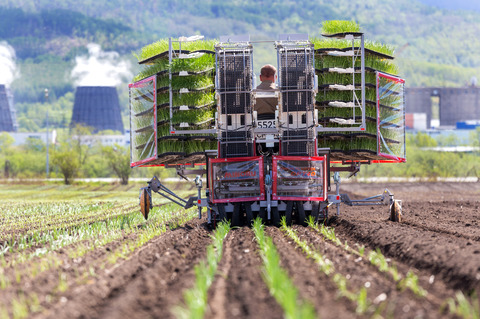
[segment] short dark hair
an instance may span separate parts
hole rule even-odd
[[[265,77],[271,77],[275,75],[276,73],[276,69],[273,65],[267,64],[268,65],[264,65],[261,69],[260,75],[264,76]]]

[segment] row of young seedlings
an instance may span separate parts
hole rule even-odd
[[[253,229],[259,249],[259,254],[263,262],[262,270],[264,280],[271,294],[282,308],[284,312],[285,317],[290,319],[301,318],[317,318],[315,311],[312,305],[299,297],[299,292],[289,277],[287,271],[280,266],[280,258],[271,238],[265,235],[264,226],[260,218],[257,218],[253,224]],[[213,282],[218,266],[222,256],[223,246],[223,241],[230,229],[229,223],[221,222],[213,234],[213,243],[207,247],[207,255],[206,260],[201,262],[195,266],[195,285],[184,293],[184,305],[173,308],[173,312],[176,314],[177,318],[190,318],[199,319],[204,317],[205,312],[207,305],[207,293],[209,288]]]
[[[7,276],[4,272],[0,273],[0,285],[5,293],[14,293],[15,297],[11,298],[8,304],[0,305],[0,319],[7,318],[24,318],[32,313],[41,312],[43,303],[51,303],[57,301],[63,292],[73,285],[80,285],[84,284],[96,276],[96,270],[107,269],[118,263],[122,259],[128,258],[132,253],[155,237],[161,235],[168,229],[175,228],[196,217],[196,212],[192,210],[179,212],[174,210],[171,204],[154,210],[148,221],[138,225],[133,217],[133,213],[128,215],[123,226],[117,223],[110,223],[92,238],[64,248],[64,255],[68,256],[69,264],[93,251],[121,238],[128,238],[120,243],[117,247],[112,249],[92,265],[87,265],[83,272],[69,277],[66,273],[59,271],[58,281],[54,289],[40,300],[37,296],[26,291],[9,290],[9,286],[22,283],[22,278],[34,279],[43,272],[61,268],[65,260],[52,251],[41,258],[33,258],[30,263],[17,269],[10,269]],[[6,269],[7,265],[2,265],[2,270]]]
[[[372,250],[365,257],[365,246],[358,246],[357,249],[349,246],[347,242],[343,243],[340,239],[336,237],[334,228],[325,226],[324,224],[316,224],[313,219],[309,219],[308,225],[318,233],[337,246],[344,249],[347,252],[366,259],[381,272],[388,274],[397,284],[397,288],[402,291],[408,289],[414,293],[418,298],[427,298],[428,292],[419,283],[418,277],[410,269],[404,277],[399,273],[395,265],[390,265],[388,259],[381,253],[380,249]],[[454,298],[450,298],[444,302],[440,310],[441,312],[447,307],[449,312],[462,318],[480,318],[480,305],[476,293],[473,293],[471,299],[467,298],[461,291],[458,291]],[[289,235],[294,232],[291,228],[287,229],[286,225],[281,226]],[[308,246],[305,242],[301,242],[301,245]]]
[[[57,214],[46,216],[41,216],[32,223],[26,223],[23,225],[13,225],[9,224],[5,225],[7,230],[3,236],[3,243],[0,244],[0,257],[5,256],[14,252],[17,253],[32,248],[39,247],[43,248],[47,245],[54,243],[58,246],[63,247],[67,242],[75,241],[77,237],[83,237],[95,229],[97,225],[101,225],[105,221],[110,221],[125,218],[125,213],[134,209],[137,205],[124,203],[117,205],[110,203],[102,205],[94,205],[94,209],[83,210],[81,206],[62,203],[57,205],[51,205],[57,210]],[[35,208],[41,208],[43,211],[43,205],[36,205],[30,209],[35,212]],[[65,214],[58,213],[66,208]],[[24,259],[15,258],[18,262]],[[38,215],[43,214],[38,211]]]
[[[301,240],[295,231],[291,227],[287,226],[285,219],[283,219],[281,228],[284,233],[295,242],[296,245],[301,248],[304,253],[315,261],[319,265],[319,269],[326,275],[329,276],[337,287],[339,295],[348,299],[356,305],[356,314],[362,314],[369,313],[373,315],[377,313],[380,309],[379,308],[375,308],[368,298],[366,288],[364,287],[357,292],[352,292],[347,286],[348,279],[344,276],[335,272],[335,266],[330,260],[322,255],[306,242]],[[311,218],[308,223],[314,223],[313,219]]]
[[[208,304],[207,297],[209,288],[212,284],[220,261],[223,253],[223,242],[231,228],[229,223],[225,222],[220,222],[212,236],[213,242],[211,245],[207,246],[207,252],[206,259],[198,264],[194,267],[195,277],[194,286],[184,293],[184,305],[179,305],[173,308],[173,311],[178,318],[198,319],[203,318]]]
[[[49,256],[59,249],[76,244],[68,255],[74,258],[80,257],[88,251],[124,236],[137,232],[138,224],[145,228],[158,223],[158,218],[162,222],[168,221],[179,214],[174,210],[168,210],[160,215],[154,215],[153,220],[145,223],[143,218],[138,213],[136,208],[131,208],[121,215],[97,221],[92,223],[88,222],[73,228],[65,229],[61,228],[46,232],[39,237],[40,241],[30,243],[38,248],[33,251],[24,251],[22,247],[15,247],[10,254],[0,257],[0,262],[2,269],[0,272],[0,289],[4,289],[9,285],[6,277],[1,275],[5,273],[5,269],[12,269],[15,274],[16,281],[20,281],[21,273],[14,270],[22,264],[23,272],[31,278],[35,277],[52,266],[58,266],[58,260],[50,260]],[[168,205],[169,208],[174,208]]]
[[[9,202],[2,206],[2,228],[0,231],[0,238],[5,238],[5,235],[11,232],[22,230],[33,230],[40,227],[44,228],[52,223],[57,224],[70,223],[74,220],[98,215],[98,210],[109,204],[100,205],[97,203],[78,205],[74,202],[42,202],[19,205],[15,202]]]
[[[65,246],[68,242],[77,241],[86,236],[98,227],[102,227],[103,222],[124,224],[129,223],[134,223],[138,224],[143,222],[141,215],[132,213],[139,204],[130,198],[117,201],[112,200],[97,202],[103,198],[96,196],[95,202],[91,202],[87,199],[71,201],[33,202],[20,203],[16,202],[8,202],[0,207],[2,212],[0,234],[0,260],[12,253],[17,254],[25,250],[31,250],[36,247],[40,249],[37,253],[55,241],[55,245]],[[17,255],[14,259],[19,263],[25,260]],[[129,222],[129,216],[135,220]]]
[[[286,270],[280,266],[280,257],[272,239],[264,234],[264,226],[258,217],[253,224],[253,228],[259,249],[260,256],[263,262],[263,274],[264,280],[268,287],[271,295],[273,296],[284,311],[285,317],[289,319],[302,318],[317,318],[314,307],[308,302],[300,298],[298,290],[290,278]],[[285,224],[285,219],[282,220]]]

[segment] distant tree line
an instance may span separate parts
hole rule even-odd
[[[78,126],[71,131],[63,131],[57,143],[49,147],[51,178],[61,178],[68,185],[78,178],[117,177],[122,184],[126,184],[131,176],[150,178],[154,175],[161,177],[174,176],[174,171],[162,167],[152,168],[130,168],[130,151],[128,147],[118,145],[110,146],[104,146],[98,143],[87,145],[81,143],[81,136],[89,135],[90,131],[84,127]],[[396,164],[387,163],[381,164],[363,165],[357,177],[417,177],[435,180],[438,177],[475,177],[480,178],[480,171],[479,152],[465,153],[437,152],[423,149],[438,145],[438,141],[423,133],[407,134],[407,162]],[[46,144],[37,139],[29,139],[26,144],[19,146],[13,146],[14,140],[8,133],[4,132],[0,134],[0,177],[17,179],[32,178],[46,178]],[[471,146],[480,146],[480,129],[472,132],[470,142]]]

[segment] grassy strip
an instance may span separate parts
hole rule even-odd
[[[352,58],[348,57],[325,55],[318,55],[318,53],[315,57],[315,68],[320,70],[326,68],[352,68]],[[371,55],[367,55],[364,60],[365,62],[365,66],[376,70],[392,74],[398,74],[398,67],[390,60],[380,59]],[[358,59],[355,63],[355,67],[360,67],[362,62]],[[344,46],[340,45],[333,47],[340,49]],[[357,75],[360,77],[360,74]]]
[[[339,273],[335,273],[335,269],[333,263],[323,256],[307,243],[301,240],[293,229],[287,226],[284,218],[282,221],[282,231],[295,242],[297,246],[301,248],[306,255],[311,258],[320,266],[320,270],[325,274],[330,277],[337,287],[339,295],[348,299],[357,305],[356,310],[356,314],[364,314],[368,312],[375,313],[380,310],[381,307],[375,307],[368,299],[366,287],[362,287],[358,293],[355,293],[348,290],[347,283],[347,278]]]
[[[215,95],[211,92],[207,93],[203,92],[193,92],[191,93],[181,93],[183,94],[177,93],[173,94],[172,102],[174,107],[183,105],[192,106],[197,106],[206,105],[211,103],[215,101]],[[161,93],[157,95],[157,105],[161,105],[169,102],[169,93]]]
[[[327,20],[322,23],[321,33],[326,34],[332,34],[350,32],[360,32],[360,25],[357,23],[353,21],[339,20]]]
[[[172,124],[178,124],[183,122],[190,123],[201,123],[209,119],[213,119],[215,116],[216,107],[208,107],[199,109],[187,110],[174,110],[172,117]],[[164,108],[157,111],[157,118],[158,122],[170,119],[170,111],[168,108]]]
[[[207,305],[207,296],[208,290],[212,283],[219,263],[222,257],[223,249],[223,242],[230,229],[230,224],[221,222],[218,226],[213,235],[213,244],[207,247],[207,254],[206,261],[202,261],[197,265],[195,267],[195,275],[196,275],[194,287],[185,292],[184,297],[185,307],[177,307],[173,309],[178,318],[203,318]]]
[[[257,242],[260,248],[260,255],[263,261],[264,269],[263,267],[264,280],[269,288],[270,292],[283,309],[285,313],[285,318],[316,318],[315,310],[312,305],[300,299],[298,290],[290,279],[287,272],[280,266],[280,258],[271,238],[266,236],[264,232],[264,227],[258,217],[254,222],[253,226]]]
[[[404,278],[399,274],[396,265],[389,265],[388,261],[378,248],[369,252],[367,257],[370,263],[376,267],[380,271],[389,274],[397,284],[397,288],[403,291],[404,289],[408,288],[416,295],[420,297],[424,297],[427,295],[427,291],[420,286],[418,282],[418,277],[413,272],[409,271]],[[311,219],[308,223],[310,227],[318,232],[325,238],[332,242],[337,246],[342,248],[348,252],[354,254],[363,258],[364,256],[365,247],[363,246],[357,250],[349,246],[347,242],[343,243],[336,237],[334,229],[323,225],[318,225]]]
[[[169,50],[169,43],[168,39],[163,39],[148,45],[142,48],[140,54],[134,54],[137,58],[140,61],[144,60],[164,52]],[[203,41],[185,42],[181,42],[182,50],[194,51],[199,50],[209,50],[213,51],[215,43],[219,41],[215,40],[201,40]],[[178,42],[172,42],[172,50],[177,50],[181,47]],[[171,39],[175,41],[179,39]]]

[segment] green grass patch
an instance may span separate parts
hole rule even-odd
[[[207,105],[215,102],[215,96],[213,92],[193,92],[189,93],[174,93],[172,99],[173,107],[176,107],[184,105],[193,107],[198,106]],[[169,103],[169,96],[168,92],[162,93],[157,94],[157,105],[160,105],[164,104]]]
[[[357,68],[361,67],[361,62],[359,58],[353,65],[352,57],[348,57],[325,55],[321,55],[317,54],[315,57],[315,68],[320,70],[326,68],[350,68],[354,66]],[[366,55],[364,60],[365,62],[365,67],[371,68],[379,71],[395,75],[398,74],[398,67],[393,61],[379,58],[371,55]]]
[[[341,20],[327,20],[322,23],[321,33],[326,34],[334,34],[338,33],[355,32],[361,32],[360,25],[357,23],[353,21]]]
[[[147,59],[169,50],[169,39],[162,39],[158,41],[143,47],[139,54],[134,54],[140,62],[141,61]],[[182,50],[194,51],[199,50],[208,50],[213,51],[216,42],[219,41],[212,39],[214,40],[202,40],[191,42],[182,42],[181,45]],[[172,49],[176,50],[180,49],[180,42],[172,42]],[[171,39],[175,41],[179,39]]]

